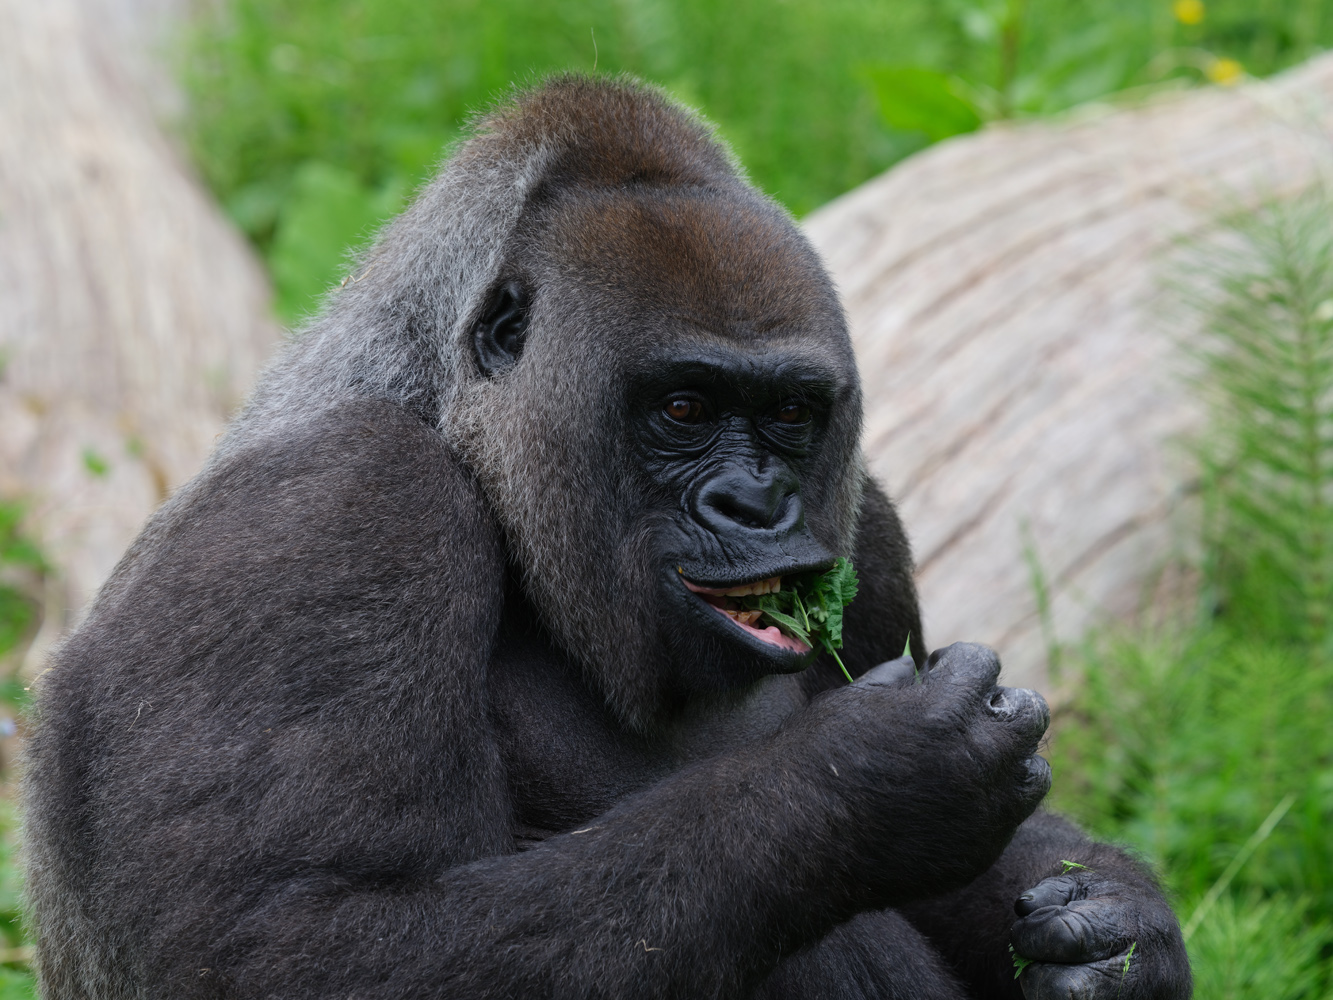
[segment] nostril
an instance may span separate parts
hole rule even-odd
[[[1008,698],[1007,698],[1005,689],[996,687],[990,694],[987,700],[988,707],[994,712],[999,713],[1007,713],[1012,707]]]
[[[754,528],[763,528],[769,525],[768,511],[758,509],[730,496],[723,495],[716,500],[714,504],[715,509],[725,518],[747,527]]]
[[[790,485],[775,477],[756,478],[750,474],[720,475],[703,486],[696,496],[694,507],[696,517],[706,526],[714,530],[724,530],[730,524],[752,529],[779,529],[799,527],[803,520],[799,495]]]

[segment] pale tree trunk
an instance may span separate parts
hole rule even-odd
[[[279,334],[269,315],[269,286],[249,247],[222,215],[158,128],[142,85],[143,54],[125,52],[125,30],[110,30],[75,0],[0,0],[0,348],[5,363],[0,388],[0,497],[20,498],[30,506],[29,524],[55,567],[42,637],[52,638],[88,600],[156,504],[198,469]],[[103,16],[113,0],[98,0]]]
[[[998,647],[1011,681],[1046,685],[1047,638],[1074,642],[1100,620],[1126,617],[1163,596],[1154,584],[1195,534],[1190,499],[1195,478],[1183,440],[1200,422],[1200,409],[1184,382],[1181,346],[1197,336],[1197,319],[1164,306],[1163,280],[1220,214],[1303,189],[1327,174],[1333,105],[1333,57],[1325,57],[1269,82],[1171,95],[1134,109],[1087,111],[1063,121],[994,128],[936,146],[811,215],[805,224],[844,294],[866,391],[865,449],[871,470],[897,499],[915,548],[927,640],[932,647],[967,638]],[[1043,629],[1033,578],[1040,575],[1051,593],[1049,631]]]

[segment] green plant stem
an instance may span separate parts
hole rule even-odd
[[[836,651],[830,650],[831,654],[834,658],[848,682],[853,684],[854,680],[838,655]]]
[[[1017,73],[1026,4],[1026,0],[1010,0],[1000,32],[999,69],[997,91],[1000,103],[998,109],[1000,118],[1010,118],[1014,115],[1013,87]]]

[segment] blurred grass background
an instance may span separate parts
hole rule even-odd
[[[1052,746],[1057,778],[1052,802],[1104,837],[1131,845],[1158,865],[1176,899],[1198,978],[1199,998],[1316,998],[1333,996],[1333,560],[1333,208],[1328,192],[1318,192],[1224,222],[1225,238],[1197,255],[1179,293],[1188,307],[1203,311],[1207,331],[1195,386],[1209,406],[1208,430],[1194,442],[1203,476],[1201,596],[1192,619],[1136,632],[1093,636],[1071,659],[1073,700],[1055,728]]]
[[[279,314],[292,322],[315,308],[318,295],[342,274],[346,253],[401,207],[475,113],[518,84],[558,70],[629,72],[664,86],[716,122],[758,185],[801,216],[930,143],[993,119],[1048,114],[1133,88],[1272,73],[1333,42],[1333,8],[1323,0],[885,0],[559,0],[228,0],[201,21],[180,50],[181,74],[190,98],[185,133],[204,177],[269,262],[277,289]]]
[[[880,0],[738,0],[726,6],[703,0],[489,0],[227,0],[207,8],[179,41],[178,66],[189,104],[180,126],[200,172],[271,268],[281,318],[296,324],[343,275],[349,255],[405,204],[474,114],[518,84],[555,70],[629,72],[662,85],[716,122],[758,184],[800,216],[930,144],[996,120],[1056,114],[1093,100],[1127,101],[1160,87],[1227,84],[1291,66],[1333,43],[1333,4],[1322,0]],[[1196,389],[1211,402],[1213,425],[1196,444],[1204,474],[1203,598],[1187,621],[1092,636],[1079,648],[1058,650],[1066,698],[1050,746],[1057,777],[1052,801],[1098,834],[1130,845],[1160,868],[1190,930],[1200,998],[1333,998],[1333,631],[1328,614],[1333,575],[1333,260],[1327,199],[1231,220],[1231,251],[1200,257],[1216,295],[1189,304],[1205,312],[1212,334]],[[43,560],[20,532],[21,510],[0,505],[0,659],[14,664],[36,625]],[[17,898],[14,815],[0,813],[0,999],[32,995]],[[26,693],[13,681],[0,691],[0,726],[21,711]]]

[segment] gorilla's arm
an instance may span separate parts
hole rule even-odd
[[[474,484],[427,425],[391,407],[374,403],[345,407],[253,445],[230,448],[150,526],[44,682],[29,763],[30,889],[41,911],[39,961],[48,996],[449,997],[575,995],[704,997],[741,992],[790,953],[858,913],[962,884],[990,864],[1035,799],[1023,764],[1037,737],[1007,729],[983,710],[995,667],[982,656],[939,665],[934,682],[902,690],[866,683],[818,697],[769,738],[670,776],[584,826],[515,854],[508,780],[490,728],[486,669],[502,602],[501,545]],[[903,733],[944,750],[923,761]],[[945,802],[931,791],[942,781],[959,790]],[[90,976],[124,977],[88,993]]]

